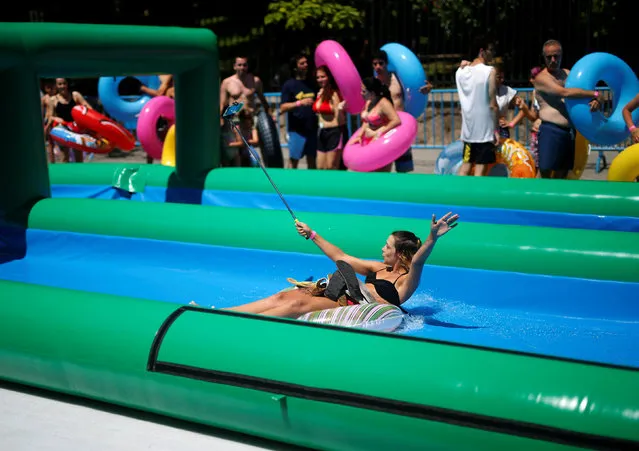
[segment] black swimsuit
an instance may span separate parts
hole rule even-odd
[[[60,118],[67,122],[73,122],[74,120],[71,112],[76,103],[72,96],[71,98],[66,104],[58,101],[55,107],[55,115]]]
[[[390,282],[389,280],[379,279],[376,278],[376,273],[380,271],[374,272],[369,272],[366,277],[365,283],[373,284],[379,296],[388,302],[393,305],[400,306],[400,298],[397,290],[395,286],[398,279],[408,273],[400,274],[394,282]]]

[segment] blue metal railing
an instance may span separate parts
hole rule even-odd
[[[423,115],[418,122],[420,130],[413,145],[413,149],[425,149],[440,150],[458,139],[461,127],[461,113],[456,89],[433,89],[429,94],[427,104]],[[286,126],[287,116],[280,113],[280,92],[270,92],[264,94],[271,106],[271,111],[275,111],[280,125],[280,140],[283,147],[287,147]],[[589,152],[593,150],[599,152],[595,170],[600,173],[607,165],[605,152],[610,151],[620,152],[630,144],[629,140],[614,146],[601,146],[589,145]],[[530,134],[532,123],[525,118],[513,129],[513,139],[522,142],[525,146],[530,146]],[[360,116],[347,114],[347,121],[349,134],[361,126]],[[610,107],[611,93],[608,88],[602,88],[602,95],[605,115]],[[529,105],[532,100],[532,88],[518,88],[517,92]],[[513,113],[513,117],[519,112],[516,108]]]
[[[413,145],[413,149],[420,149],[441,150],[458,139],[461,127],[461,113],[456,89],[433,89],[429,95],[424,114],[418,121],[419,127],[419,132]],[[281,114],[280,109],[281,98],[279,92],[269,92],[265,95],[280,126],[280,142],[283,147],[287,147],[287,115]],[[611,151],[620,152],[631,144],[630,139],[624,142],[613,146],[603,146],[589,145],[589,151],[595,151],[599,153],[595,168],[596,172],[600,172],[606,168],[607,164],[605,153]],[[524,118],[514,129],[512,134],[514,139],[521,142],[526,146],[530,146],[530,134],[532,123]],[[361,118],[357,115],[347,114],[347,124],[350,135],[361,126]],[[608,88],[601,88],[605,115],[608,112],[611,104],[611,93]],[[529,105],[532,100],[532,88],[518,88],[517,92]],[[86,98],[93,106],[98,106],[98,98]],[[516,108],[513,113],[513,117],[519,112]]]

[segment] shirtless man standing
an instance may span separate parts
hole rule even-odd
[[[228,105],[234,102],[243,102],[246,110],[254,117],[256,110],[255,98],[254,95],[257,95],[266,113],[270,114],[269,104],[263,93],[263,87],[261,79],[248,72],[248,58],[239,56],[235,58],[234,66],[235,74],[223,80],[220,87],[220,114],[222,114]]]
[[[372,65],[378,79],[388,87],[391,95],[392,101],[396,111],[404,111],[404,92],[400,83],[396,75],[388,70],[388,56],[385,51],[381,50],[373,55]],[[395,161],[395,168],[397,172],[410,172],[414,170],[414,165],[412,153],[412,149],[410,147],[406,152]],[[420,87],[419,93],[426,95],[431,91],[432,85],[426,81],[424,86]],[[384,168],[385,171],[390,171],[393,165],[390,165]]]
[[[534,78],[535,97],[539,105],[539,117],[541,121],[539,128],[538,139],[539,169],[542,178],[549,178],[564,179],[574,166],[575,148],[575,131],[569,118],[563,98],[591,98],[590,107],[592,111],[597,110],[600,106],[598,100],[599,92],[574,88],[565,88],[565,82],[570,71],[561,68],[562,52],[562,45],[557,40],[549,40],[544,44],[542,49],[546,67]]]

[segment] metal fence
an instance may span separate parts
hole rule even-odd
[[[456,89],[435,89],[430,92],[423,116],[418,119],[418,134],[413,145],[415,149],[431,149],[439,152],[448,145],[459,139],[461,127],[461,112]],[[275,111],[280,127],[280,140],[283,147],[287,147],[287,114],[280,114],[281,93],[269,92],[264,94],[271,106],[271,111]],[[595,171],[600,172],[606,168],[607,164],[605,152],[620,152],[630,145],[630,140],[613,146],[603,146],[589,145],[589,150],[598,152]],[[511,137],[528,147],[530,143],[530,135],[532,123],[525,118],[514,128]],[[606,88],[602,88],[602,100],[604,116],[610,113],[612,101],[611,92]],[[360,116],[347,114],[347,125],[351,136],[361,125]],[[529,105],[532,100],[532,88],[521,88],[516,91]],[[513,112],[513,118],[518,112],[517,108]]]

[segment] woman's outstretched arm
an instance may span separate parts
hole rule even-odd
[[[438,221],[433,213],[429,236],[420,247],[413,257],[411,262],[410,269],[403,283],[398,288],[398,293],[400,297],[400,303],[407,301],[414,293],[419,285],[424,264],[430,255],[438,239],[457,225],[456,221],[460,216],[449,212],[441,218]]]
[[[322,251],[326,255],[333,261],[341,260],[351,265],[354,271],[365,276],[370,271],[378,270],[384,264],[380,262],[364,260],[347,254],[341,249],[320,236],[317,232],[313,231],[307,224],[297,221],[296,226],[297,230],[300,235],[313,241]]]

